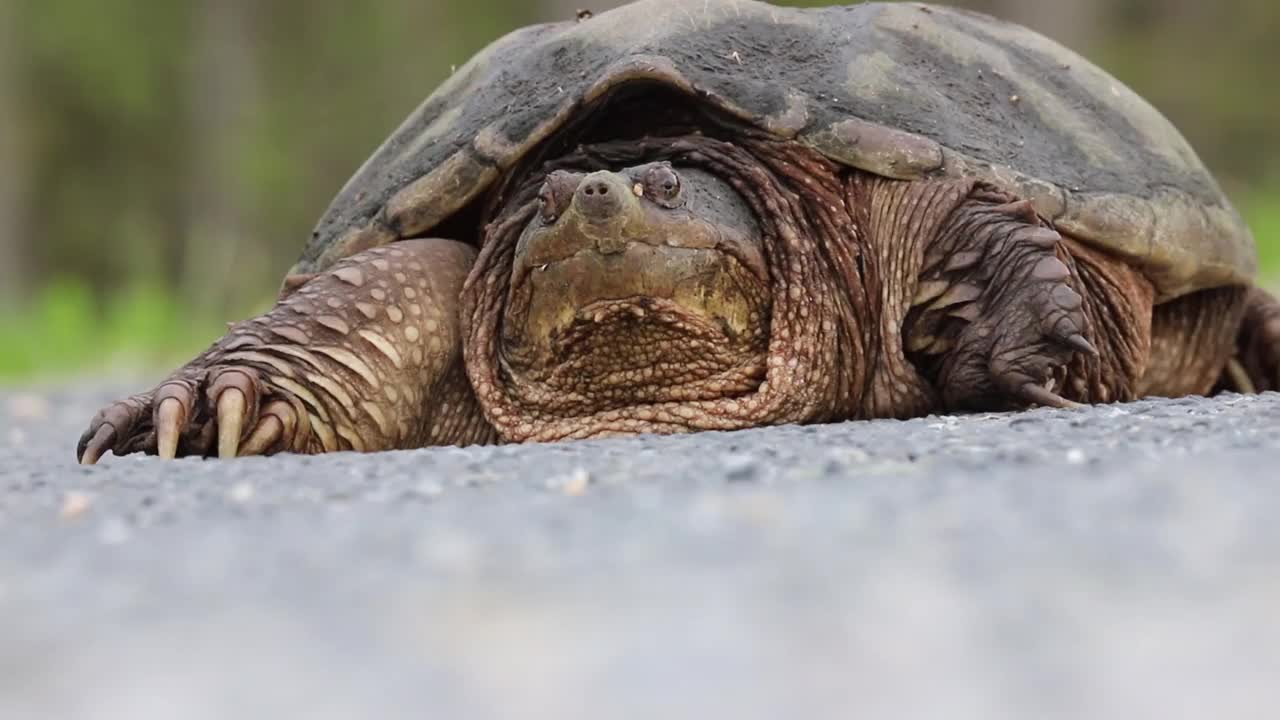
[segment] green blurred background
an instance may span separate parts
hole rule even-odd
[[[454,66],[507,30],[532,21],[570,18],[581,4],[598,11],[620,3],[584,0],[185,0],[0,0],[0,383],[71,374],[138,373],[181,361],[220,334],[224,323],[264,309],[317,217],[349,175]],[[1146,96],[1181,128],[1251,222],[1259,241],[1268,278],[1280,274],[1280,101],[1274,96],[1280,62],[1280,4],[1272,0],[963,0],[960,4],[1015,19],[1076,48]]]

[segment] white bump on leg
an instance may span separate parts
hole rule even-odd
[[[294,326],[285,326],[273,326],[271,329],[273,333],[282,338],[289,341],[300,345],[304,345],[310,343],[310,336],[304,331]]]
[[[378,384],[378,380],[371,368],[362,360],[353,353],[343,348],[323,346],[318,346],[313,348],[316,353],[326,356],[360,376],[371,386],[376,387]]]
[[[403,368],[403,360],[399,353],[391,343],[384,337],[372,331],[365,329],[361,329],[356,333],[390,360],[397,369]]]
[[[381,408],[375,403],[366,401],[361,404],[362,409],[374,420],[383,436],[386,437],[390,435],[392,428]]]
[[[344,267],[333,271],[333,276],[346,283],[356,287],[361,287],[364,283],[364,278],[363,274],[358,268],[352,267]]]
[[[350,328],[348,324],[339,317],[329,315],[325,315],[315,318],[316,322],[321,325],[344,335],[350,333]]]
[[[317,373],[307,373],[303,376],[313,387],[317,387],[323,390],[340,403],[349,415],[354,412],[354,400],[345,390],[342,386],[327,377]]]

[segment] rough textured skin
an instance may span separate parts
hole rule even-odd
[[[504,440],[549,440],[613,434],[742,428],[764,424],[819,421],[858,416],[867,363],[875,360],[874,354],[859,351],[864,345],[862,317],[852,308],[869,304],[853,300],[860,282],[849,261],[851,230],[837,167],[810,152],[773,141],[753,144],[746,137],[732,143],[699,136],[588,146],[555,162],[588,171],[617,164],[624,166],[660,160],[714,174],[733,189],[759,222],[760,241],[768,266],[768,287],[741,284],[747,323],[744,331],[720,334],[714,325],[686,321],[697,303],[672,295],[643,320],[647,325],[671,328],[680,334],[660,345],[664,354],[682,355],[690,342],[705,342],[732,349],[734,335],[747,338],[747,347],[768,344],[755,358],[748,353],[724,368],[711,391],[680,392],[688,378],[664,379],[659,397],[648,395],[643,382],[632,383],[622,404],[598,400],[567,410],[558,395],[523,381],[527,374],[512,370],[509,339],[502,332],[513,311],[508,302],[520,237],[536,212],[536,206],[520,203],[531,192],[516,193],[505,214],[492,226],[462,298],[465,365],[487,416]],[[646,300],[664,299],[661,282],[647,281]],[[793,192],[803,182],[808,195],[823,202],[810,202]],[[614,348],[615,354],[633,352],[633,345],[623,342]],[[660,277],[671,269],[654,267],[644,270]],[[767,334],[767,344],[751,338]]]
[[[795,139],[842,163],[890,178],[976,177],[1034,203],[1038,212],[1078,239],[1139,261],[1163,299],[1230,282],[1247,283],[1255,272],[1255,251],[1249,231],[1179,132],[1134,92],[1078,55],[1025,28],[971,12],[911,3],[804,9],[779,8],[750,0],[643,0],[587,20],[534,26],[514,31],[477,55],[426,100],[355,175],[322,217],[297,269],[309,273],[359,250],[400,238],[424,235],[475,198],[549,136],[613,100],[621,89],[641,83],[664,85],[781,137]]]
[[[79,443],[81,460],[93,461],[107,448],[119,455],[140,451],[156,452],[166,443],[157,434],[164,403],[177,403],[171,454],[202,455],[270,454],[281,451],[314,453],[344,450],[371,451],[444,444],[464,445],[492,440],[492,429],[481,420],[462,370],[456,301],[475,251],[454,241],[416,240],[368,251],[342,262],[285,297],[267,314],[233,326],[225,337],[149,393],[140,394],[100,411]],[[231,422],[240,428],[229,451],[220,446],[219,428]],[[227,393],[242,395],[232,418],[218,412]]]

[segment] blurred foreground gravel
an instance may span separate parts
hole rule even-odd
[[[0,719],[512,718],[1280,718],[1280,395],[1156,401],[1097,408],[546,445],[216,462],[108,458],[96,469],[79,469],[72,462],[74,440],[96,407],[118,391],[0,392]]]

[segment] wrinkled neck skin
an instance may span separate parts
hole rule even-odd
[[[852,187],[834,164],[797,145],[751,136],[728,143],[699,135],[609,143],[586,147],[550,163],[515,192],[487,228],[483,248],[462,295],[465,366],[487,418],[505,441],[545,441],[629,434],[727,430],[773,424],[818,422],[857,417],[866,390],[868,349],[875,343],[858,256],[863,251],[850,207]],[[676,203],[664,206],[660,181],[669,171],[649,165],[660,160],[676,170],[687,188]]]

